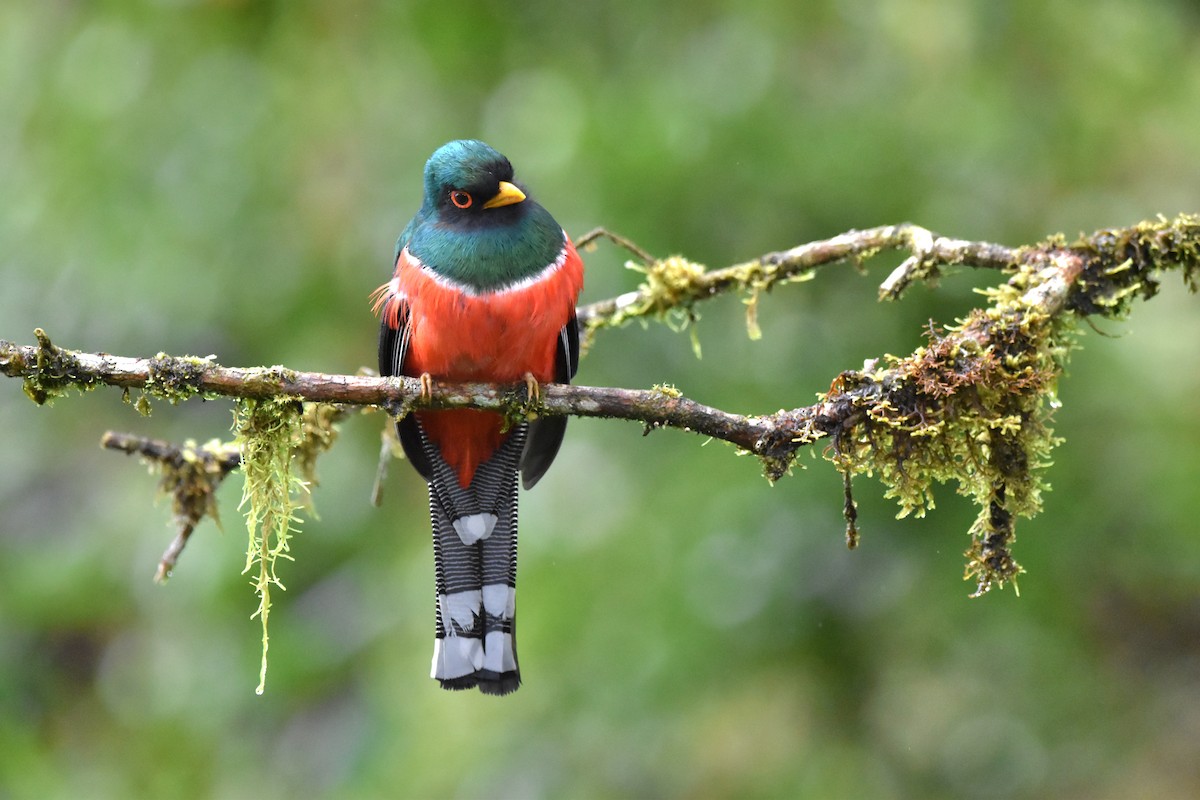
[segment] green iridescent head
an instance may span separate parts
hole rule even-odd
[[[424,174],[424,199],[420,210],[401,236],[396,250],[407,246],[410,253],[439,274],[472,290],[495,291],[535,275],[556,259],[564,246],[562,227],[514,181],[513,167],[503,155],[478,140],[457,140],[440,147],[428,160]]]

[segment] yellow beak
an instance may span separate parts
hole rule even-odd
[[[496,195],[483,204],[483,208],[494,208],[513,204],[521,202],[525,200],[526,196],[518,187],[511,183],[506,181],[499,181],[499,190]]]

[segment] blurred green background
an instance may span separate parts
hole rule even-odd
[[[944,486],[928,519],[897,521],[878,484],[858,482],[863,546],[845,551],[839,477],[819,458],[772,488],[727,446],[616,422],[574,421],[556,467],[522,502],[520,645],[525,687],[507,699],[441,692],[427,676],[433,627],[432,565],[424,487],[404,463],[393,466],[383,509],[369,506],[381,417],[352,418],[320,467],[317,511],[295,540],[275,607],[268,692],[256,698],[259,633],[245,576],[237,475],[221,491],[224,532],[205,522],[165,588],[150,579],[171,534],[169,509],[142,465],[96,446],[106,428],[174,439],[228,437],[229,403],[158,404],[143,420],[110,389],[37,409],[11,380],[0,384],[0,798],[617,797],[1127,798],[1200,796],[1200,368],[1200,302],[1174,277],[1126,323],[1087,328],[1060,389],[1059,448],[1043,515],[1018,527],[1021,586],[971,601],[960,573],[974,509]],[[857,227],[911,220],[949,235],[1018,244],[1200,208],[1200,10],[1191,2],[904,2],[478,3],[9,0],[0,12],[0,337],[28,343],[40,325],[62,346],[130,355],[215,354],[223,364],[350,372],[374,362],[376,326],[365,298],[388,275],[393,239],[419,203],[422,163],[443,141],[471,135],[495,145],[572,235],[604,224],[660,255],[678,252],[714,267]],[[930,318],[948,323],[981,300],[972,290],[994,276],[965,272],[882,307],[875,287],[900,256],[883,255],[864,277],[845,267],[763,298],[763,341],[749,342],[736,298],[702,308],[700,362],[687,339],[658,325],[603,333],[579,370],[582,383],[634,387],[669,381],[699,401],[750,414],[810,403],[837,372],[885,352],[909,353]],[[587,257],[586,302],[635,287],[622,253],[605,244]]]

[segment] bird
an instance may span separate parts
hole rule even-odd
[[[483,141],[454,140],[438,148],[424,165],[422,205],[397,239],[391,279],[372,293],[373,311],[381,317],[377,356],[381,375],[418,377],[426,394],[434,381],[524,382],[533,397],[543,382],[569,383],[577,372],[579,332],[575,309],[583,284],[584,265],[568,234],[516,179],[510,161]],[[517,553],[517,479],[528,490],[538,483],[557,455],[566,429],[566,416],[540,416],[507,426],[502,413],[475,409],[422,410],[403,415],[395,425],[405,456],[428,485],[435,568],[436,626],[431,675],[450,691],[477,688],[486,695],[507,695],[521,684],[515,637],[515,596]]]

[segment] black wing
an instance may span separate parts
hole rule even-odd
[[[526,490],[531,489],[547,471],[556,456],[561,444],[568,420],[567,416],[541,417],[529,423],[528,435],[521,461],[522,483]],[[564,384],[570,383],[577,370],[579,354],[579,327],[573,311],[569,321],[560,331],[557,351],[555,381]]]
[[[384,312],[379,335],[378,358],[380,376],[395,376],[404,375],[404,363],[411,333],[411,328],[408,303],[398,300],[392,301],[399,303],[396,329],[388,325],[388,314]],[[397,422],[397,432],[404,451],[409,461],[423,478],[430,481],[433,471],[423,446],[416,418],[410,413]]]

